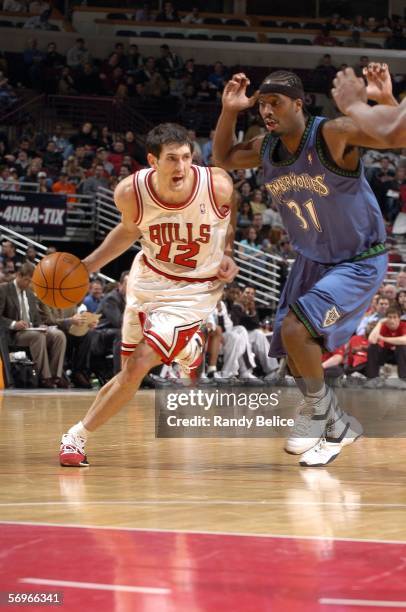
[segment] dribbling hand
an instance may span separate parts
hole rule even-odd
[[[238,73],[233,75],[231,79],[227,82],[222,95],[222,100],[223,108],[230,111],[239,112],[254,106],[258,98],[258,92],[255,92],[250,98],[246,94],[246,90],[250,83],[250,81],[244,73]]]

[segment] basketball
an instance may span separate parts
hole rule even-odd
[[[60,252],[57,252],[46,256],[36,265],[33,276],[32,281],[34,291],[39,299],[45,304],[52,307],[61,308],[67,308],[78,304],[84,297],[88,291],[89,279],[88,271],[80,259],[72,254]]]

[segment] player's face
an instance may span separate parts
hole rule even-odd
[[[291,132],[295,125],[295,121],[298,109],[301,110],[301,104],[299,100],[294,100],[282,94],[268,94],[259,96],[259,111],[264,122],[267,130],[277,136],[281,136]]]
[[[190,175],[192,162],[192,153],[188,145],[180,145],[176,143],[163,146],[159,158],[151,156],[154,162],[150,164],[157,170],[159,184],[170,191],[179,192],[183,190]]]

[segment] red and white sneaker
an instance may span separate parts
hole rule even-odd
[[[62,437],[59,457],[61,466],[66,467],[85,467],[89,466],[84,448],[85,441],[82,437],[74,435],[70,433],[65,433]]]

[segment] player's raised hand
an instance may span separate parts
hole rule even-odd
[[[256,103],[258,96],[258,91],[249,98],[246,94],[247,87],[249,86],[250,82],[246,75],[243,73],[238,73],[233,75],[231,79],[227,83],[224,89],[222,97],[223,109],[238,112],[248,109]]]
[[[343,114],[347,113],[350,106],[356,102],[360,101],[365,102],[367,101],[366,88],[363,79],[356,76],[352,68],[347,68],[343,71],[339,71],[334,79],[333,84],[332,95],[338,108]]]
[[[224,254],[221,263],[219,269],[217,273],[217,277],[221,280],[227,283],[231,282],[239,272],[239,268],[231,257]]]
[[[367,80],[367,93],[368,99],[384,104],[392,98],[392,83],[388,65],[384,63],[369,63],[368,66],[363,69],[363,73]]]

